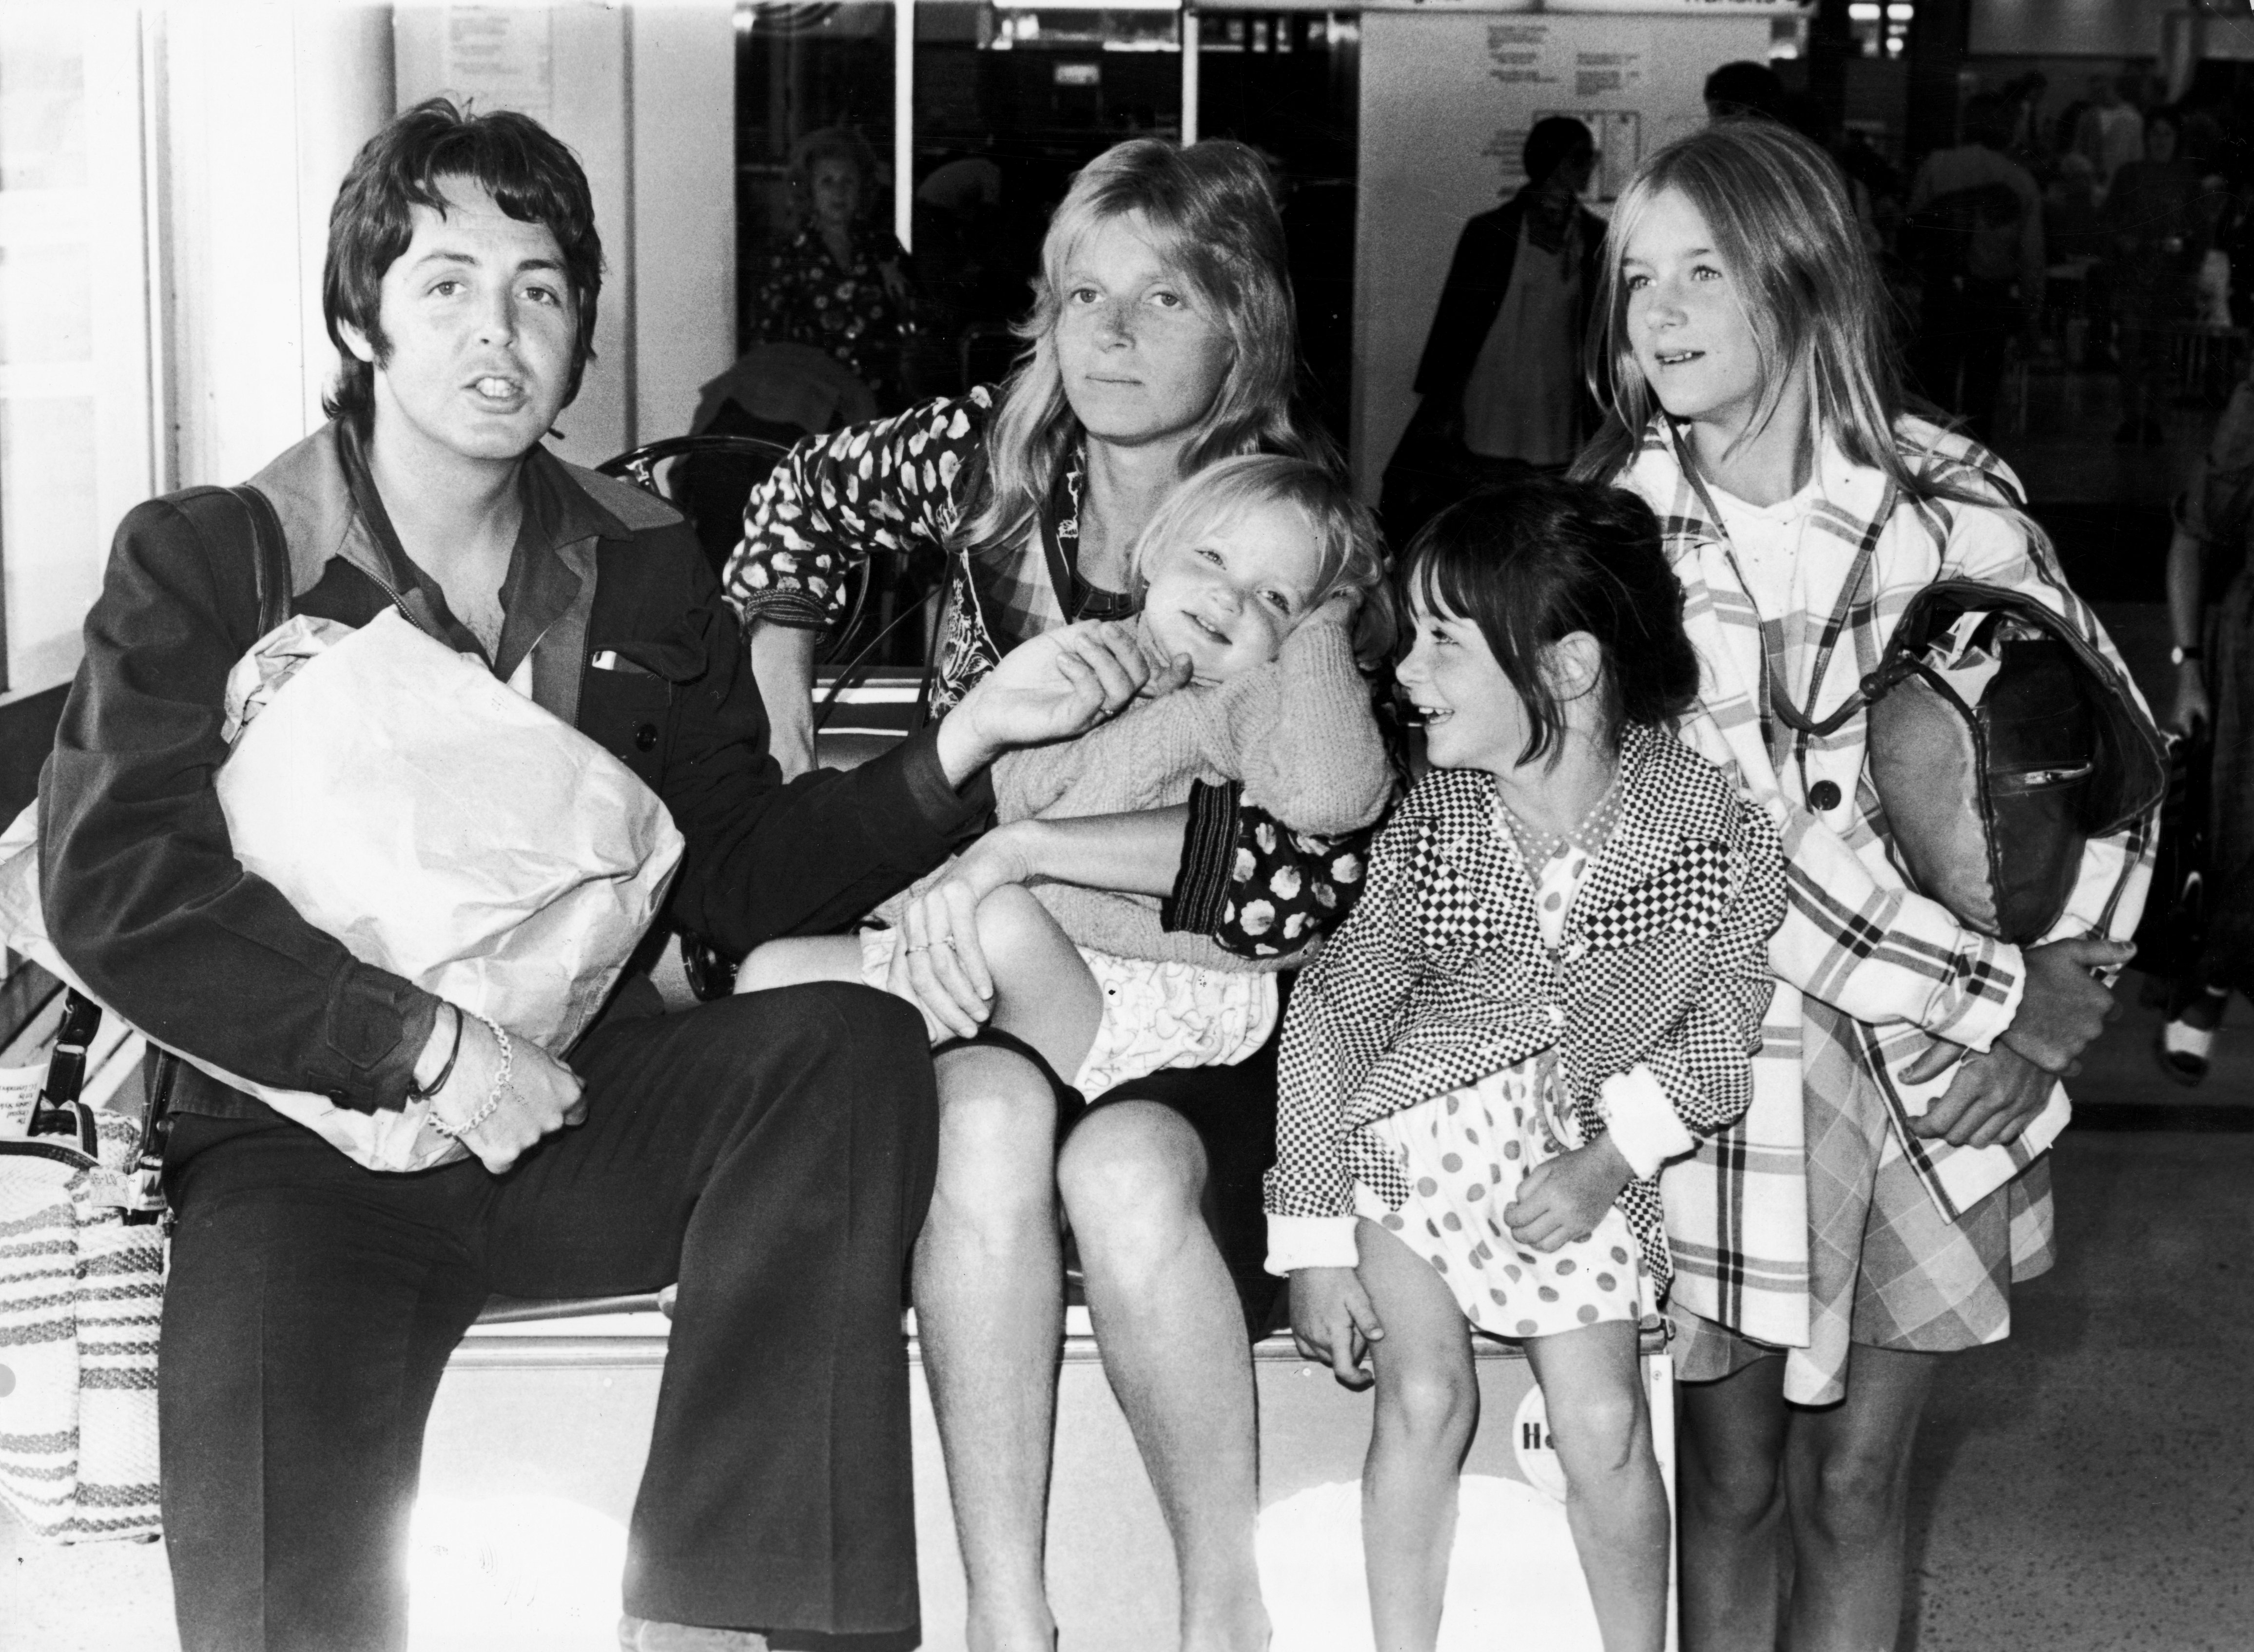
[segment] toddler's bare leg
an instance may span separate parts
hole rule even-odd
[[[738,968],[734,993],[744,993],[819,981],[838,981],[858,984],[862,981],[860,942],[854,936],[789,938],[769,942],[755,949]]]
[[[992,1024],[1038,1049],[1060,1079],[1071,1084],[1092,1046],[1102,1011],[1102,995],[1077,947],[1033,895],[1019,885],[1004,885],[987,896],[977,909],[979,941],[996,987]]]

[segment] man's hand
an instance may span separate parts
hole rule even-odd
[[[1911,1121],[1912,1133],[1922,1138],[1944,1140],[1953,1146],[1984,1147],[2014,1142],[2045,1107],[2058,1079],[1999,1042],[1988,1054],[1966,1054],[1947,1091],[1922,1116]]]
[[[1314,1267],[1293,1271],[1290,1276],[1290,1314],[1295,1344],[1303,1356],[1330,1364],[1340,1384],[1357,1391],[1370,1385],[1374,1375],[1364,1367],[1368,1347],[1386,1335],[1354,1268]]]
[[[1188,658],[1180,656],[1156,671],[1132,627],[1113,622],[1085,622],[1046,631],[1012,649],[940,724],[939,756],[948,779],[958,785],[1006,749],[1057,741],[1082,734],[1118,712],[1138,694],[1163,694],[1189,680]]]
[[[582,1123],[585,1112],[581,1083],[570,1069],[527,1040],[510,1038],[510,1070],[497,1107],[459,1138],[495,1175],[508,1169],[526,1150],[562,1126]],[[466,1014],[453,1072],[431,1102],[433,1115],[456,1128],[485,1109],[501,1070],[500,1047],[488,1027],[476,1016]]]
[[[1533,1168],[1521,1181],[1516,1199],[1503,1209],[1503,1218],[1515,1241],[1548,1254],[1567,1243],[1586,1241],[1634,1175],[1608,1133],[1581,1148],[1571,1150]]]
[[[1025,821],[991,830],[914,888],[901,914],[900,944],[895,948],[886,990],[917,1002],[956,1037],[972,1037],[992,1013],[992,977],[980,947],[976,913],[984,896],[1005,884],[1023,882],[1037,870],[1029,849],[1039,824]]]
[[[2120,1012],[2109,986],[2092,974],[2093,970],[2125,965],[2136,954],[2133,944],[2097,938],[2076,938],[2024,949],[2025,986],[2018,1013],[1999,1040],[2047,1073],[2068,1077],[2079,1070],[2079,1055]]]

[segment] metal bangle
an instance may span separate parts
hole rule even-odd
[[[452,1008],[455,1015],[455,1027],[449,1053],[440,1070],[429,1085],[418,1088],[410,1084],[407,1093],[410,1100],[421,1101],[430,1099],[443,1089],[452,1075],[460,1050],[463,1030],[463,1013],[458,1006],[447,1003],[444,1007]]]
[[[508,1034],[496,1021],[480,1013],[473,1012],[494,1036],[500,1049],[500,1066],[485,1103],[472,1116],[458,1124],[451,1124],[432,1109],[429,1119],[431,1127],[450,1139],[458,1140],[489,1119],[498,1111],[509,1091],[509,1080],[513,1071],[513,1049]]]

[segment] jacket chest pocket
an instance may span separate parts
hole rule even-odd
[[[1580,926],[1577,939],[1592,951],[1614,952],[1649,946],[1673,933],[1706,935],[1720,924],[1728,896],[1729,855],[1721,844],[1709,841],[1687,844],[1654,875],[1612,896]]]
[[[1418,856],[1417,920],[1419,945],[1444,973],[1492,993],[1505,993],[1509,983],[1541,960],[1543,951],[1539,936],[1521,902],[1513,901],[1503,867],[1460,862],[1427,844]]]
[[[614,670],[591,666],[584,675],[578,720],[581,731],[620,759],[654,791],[659,788],[668,742],[674,686],[662,677],[626,665]]]

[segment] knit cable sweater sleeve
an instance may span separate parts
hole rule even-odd
[[[1369,687],[1355,666],[1347,622],[1325,610],[1306,620],[1288,637],[1276,661],[1237,677],[1201,699],[1198,732],[1202,755],[1212,769],[1242,784],[1244,801],[1266,811],[1294,831],[1334,837],[1368,826],[1383,812],[1392,779],[1372,708]]]

